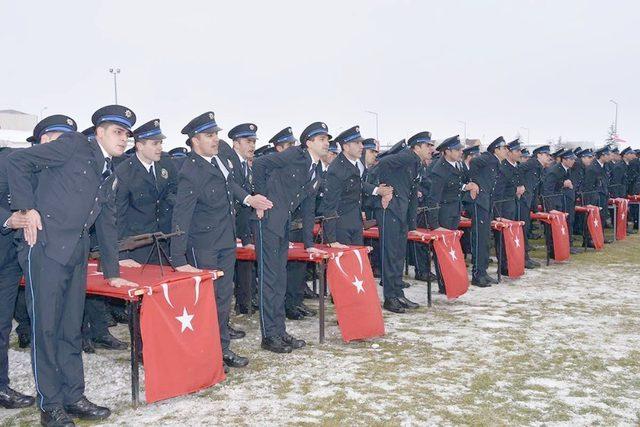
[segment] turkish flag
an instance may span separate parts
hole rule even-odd
[[[507,262],[508,277],[515,278],[522,276],[525,271],[525,258],[524,237],[521,222],[504,219],[501,219],[500,222],[505,224],[502,228],[502,234]]]
[[[613,201],[617,207],[616,216],[616,240],[622,240],[626,239],[627,231],[628,207],[628,200],[624,198],[614,198]]]
[[[445,285],[446,294],[448,299],[454,299],[466,293],[469,286],[469,280],[463,254],[460,243],[460,238],[463,232],[456,230],[433,230],[429,232],[434,235],[433,245],[436,253],[439,269]]]
[[[153,286],[151,294],[144,296],[141,311],[141,331],[143,343],[146,395],[146,399],[148,403],[197,391],[211,386],[225,379],[213,283],[212,279],[195,276]]]
[[[384,323],[376,285],[365,248],[359,247],[352,249],[333,250],[329,248],[322,248],[331,254],[327,269],[327,280],[334,302],[339,326],[344,342],[381,336],[385,334]]]
[[[600,216],[599,207],[592,205],[587,205],[586,208],[588,209],[587,220],[587,224],[592,243],[595,249],[598,250],[602,249],[604,246],[604,238],[603,229]]]
[[[553,245],[553,252],[554,256],[553,259],[557,261],[564,261],[569,259],[570,255],[570,238],[565,213],[555,210],[548,212],[551,216],[549,222],[551,226]]]

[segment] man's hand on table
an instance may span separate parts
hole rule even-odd
[[[328,246],[332,248],[337,248],[341,249],[348,248],[349,246],[342,244],[338,242],[332,242],[334,243],[329,243]]]
[[[185,265],[177,267],[176,270],[180,272],[191,273],[197,273],[203,271],[199,269],[192,266],[188,264],[185,264]]]
[[[119,265],[123,267],[129,267],[136,268],[141,267],[141,264],[131,259],[125,259],[119,261]]]
[[[136,287],[140,286],[136,283],[120,277],[116,277],[118,278],[112,278],[108,279],[108,283],[110,286],[118,288],[123,287]]]
[[[313,247],[309,247],[311,248],[306,248],[306,251],[310,254],[315,254],[322,255],[327,254],[327,252],[323,250]]]

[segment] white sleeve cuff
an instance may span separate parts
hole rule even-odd
[[[372,195],[376,196],[378,195],[378,191],[379,187],[376,186],[373,190],[372,193]]]
[[[250,204],[246,201],[251,197],[251,195],[247,195],[243,201],[243,203],[245,206],[249,206],[250,208]]]

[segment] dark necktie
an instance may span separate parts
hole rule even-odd
[[[105,180],[110,176],[112,175],[113,171],[113,166],[112,159],[108,157],[105,157],[105,168],[102,174],[102,179]]]
[[[154,183],[154,185],[157,191],[157,184],[156,177],[154,171],[154,166],[152,163],[149,170],[149,174],[151,178]]]
[[[247,167],[247,162],[248,161],[244,160],[242,162],[242,170],[243,176],[246,180],[248,170]]]

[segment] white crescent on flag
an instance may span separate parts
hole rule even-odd
[[[346,272],[344,270],[341,265],[340,260],[343,254],[344,254],[343,252],[339,252],[339,253],[335,255],[335,260],[336,264],[341,272],[342,272],[344,276],[347,276]]]
[[[195,306],[198,302],[199,298],[200,286],[201,280],[201,276],[194,276],[195,285],[195,300],[194,304]]]
[[[361,256],[360,250],[355,250],[354,252],[356,257],[358,260],[360,268],[361,274],[362,276],[363,272],[363,264]]]
[[[161,286],[163,290],[163,294],[166,301],[171,308],[175,308],[174,307],[169,298],[168,288],[168,284],[166,283],[162,283]]]

